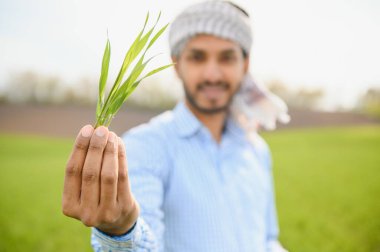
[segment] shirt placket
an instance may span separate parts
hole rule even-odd
[[[205,146],[205,150],[207,151],[208,156],[210,160],[215,173],[218,174],[219,179],[224,180],[223,175],[221,169],[222,164],[221,163],[221,149],[219,145],[213,138],[209,131],[205,128],[202,128],[202,136],[203,142]]]

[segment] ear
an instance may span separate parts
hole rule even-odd
[[[172,61],[174,64],[174,68],[178,76],[179,70],[179,65],[178,67],[179,63],[178,65],[179,60],[177,56],[171,56]]]
[[[245,75],[248,71],[249,70],[250,58],[249,56],[248,56],[244,58],[244,73]]]

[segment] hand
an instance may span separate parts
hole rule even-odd
[[[110,235],[121,235],[127,232],[135,223],[139,214],[139,207],[131,192],[128,178],[126,157],[124,145],[122,141],[115,133],[111,132],[105,127],[101,126],[95,129],[90,125],[87,125],[82,128],[77,137],[75,143],[71,156],[67,162],[64,185],[62,205],[62,210],[65,215],[79,220],[89,227],[95,227],[104,232]]]

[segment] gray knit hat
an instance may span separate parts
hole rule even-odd
[[[236,6],[229,2],[223,1],[208,1],[199,3],[186,8],[183,12],[178,15],[176,19],[172,22],[169,35],[169,42],[172,55],[177,56],[180,54],[188,40],[194,36],[200,34],[207,34],[212,35],[233,41],[238,43],[248,55],[250,51],[252,42],[252,33],[248,15],[247,15]]]

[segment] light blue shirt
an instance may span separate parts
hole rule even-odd
[[[242,129],[231,120],[227,120],[221,142],[217,144],[208,130],[188,109],[183,103],[179,103],[173,111],[166,112],[154,118],[148,123],[131,130],[123,136],[127,154],[129,174],[132,191],[141,208],[141,214],[132,230],[124,236],[110,237],[94,228],[92,234],[92,245],[95,251],[138,251],[195,252],[199,251],[210,252],[254,252],[281,251],[273,249],[277,243],[278,229],[273,190],[270,152],[264,140],[257,136],[255,141],[249,141]]]

